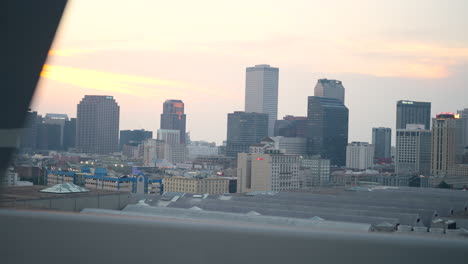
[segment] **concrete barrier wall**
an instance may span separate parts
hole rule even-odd
[[[126,193],[119,194],[101,195],[92,196],[70,197],[57,198],[49,199],[43,199],[20,201],[14,201],[19,206],[47,209],[52,209],[62,211],[76,211],[78,212],[85,208],[94,208],[107,209],[120,210],[124,208],[128,203],[130,199],[130,195]]]

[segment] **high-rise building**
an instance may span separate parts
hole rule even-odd
[[[143,129],[139,129],[141,130],[121,130],[120,133],[120,149],[122,149],[123,145],[128,143],[131,142],[140,143],[145,140],[148,139],[152,138],[153,134],[153,132],[151,131],[147,131]]]
[[[274,131],[275,121],[277,120],[278,98],[278,87],[279,69],[265,64],[261,64],[254,67],[247,67],[246,72],[245,106],[245,112],[249,113],[251,112],[268,114],[268,136],[274,136]]]
[[[405,129],[407,124],[424,124],[426,130],[430,130],[431,112],[431,102],[420,102],[404,100],[397,101],[396,129]]]
[[[344,104],[345,102],[345,89],[341,81],[336,80],[320,79],[319,79],[315,87],[314,92],[314,96],[318,96],[332,98],[338,99],[340,101]]]
[[[71,119],[65,122],[63,138],[63,145],[64,149],[75,148],[76,144],[76,118],[69,118]]]
[[[79,150],[89,153],[106,154],[116,152],[118,151],[119,143],[119,115],[120,107],[112,96],[85,95],[85,96],[77,106],[77,126],[76,145]]]
[[[274,136],[293,137],[306,138],[307,136],[306,130],[307,124],[307,117],[286,115],[283,119],[284,120],[276,120],[275,126],[274,129]]]
[[[26,115],[25,125],[24,126],[21,133],[19,145],[21,149],[36,149],[37,145],[37,126],[41,121],[42,119],[40,115],[35,111],[28,111]]]
[[[457,163],[468,163],[468,108],[465,108],[465,109],[457,111],[457,120],[456,143],[456,150],[457,148],[456,159]]]
[[[238,174],[237,189],[239,193],[258,191],[287,191],[294,190],[299,188],[299,155],[290,155],[281,153],[279,150],[270,150],[263,153],[238,153]]]
[[[348,117],[349,113],[348,109],[340,100],[332,98],[314,96],[310,96],[308,99],[308,112],[307,135],[307,143],[308,155],[319,155],[325,159],[330,159],[332,165],[341,166],[345,166],[346,160],[346,147],[348,143]]]
[[[60,125],[58,124],[39,123],[41,124],[37,124],[37,147],[38,149],[47,150],[60,150],[61,148],[60,140],[61,136],[61,132],[62,130]]]
[[[416,176],[421,175],[430,176],[431,166],[432,138],[432,133],[430,130],[426,130],[424,124],[408,124],[405,129],[397,129],[396,134],[396,146],[395,169],[396,174],[404,176],[414,175]]]
[[[182,100],[171,99],[165,101],[163,105],[163,112],[161,115],[160,125],[160,129],[177,130],[181,131],[179,136],[181,145],[186,143],[186,116],[184,112],[184,104]]]
[[[346,149],[346,166],[347,168],[364,170],[373,167],[374,151],[374,146],[366,142],[353,142],[349,143]]]
[[[456,140],[456,119],[454,114],[444,113],[442,114],[438,114],[432,121],[433,125],[432,130],[432,166],[431,171],[432,175],[437,176],[446,176],[449,168],[455,164],[456,146],[455,144]]]
[[[64,130],[66,122],[70,120],[66,114],[59,114],[51,113],[47,113],[44,118],[44,121],[42,121],[46,124],[55,124],[60,126],[60,136],[59,138],[61,148],[63,146],[64,136]]]
[[[391,161],[391,128],[377,127],[379,128],[373,128],[372,131],[372,144],[374,145],[375,149],[374,158],[378,160],[389,160]]]
[[[283,150],[285,154],[294,154],[302,156],[305,156],[307,152],[307,142],[306,138],[296,138],[277,136],[279,137],[269,137],[273,142],[272,141],[272,146],[276,149]]]
[[[179,130],[159,129],[157,131],[157,139],[165,141],[166,143],[172,145],[181,144],[180,141],[180,132]]]
[[[237,154],[243,152],[248,153],[250,145],[261,142],[262,139],[268,136],[268,115],[261,113],[249,113],[236,111],[236,112],[228,114],[227,133],[226,156],[237,157]]]

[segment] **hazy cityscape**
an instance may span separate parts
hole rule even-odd
[[[307,98],[307,114],[303,116],[286,115],[282,120],[277,117],[279,69],[263,63],[245,69],[245,110],[227,113],[227,134],[222,146],[209,141],[192,141],[186,122],[190,117],[182,98],[164,100],[159,129],[155,131],[140,129],[119,131],[120,109],[118,102],[112,95],[85,95],[77,104],[76,118],[59,113],[47,113],[43,116],[35,111],[28,112],[27,123],[19,142],[17,155],[5,179],[6,186],[39,186],[45,193],[66,192],[112,191],[117,198],[121,192],[159,196],[136,201],[138,205],[156,199],[176,201],[183,197],[188,200],[217,194],[231,201],[231,195],[261,195],[282,192],[297,193],[301,196],[279,196],[286,204],[306,200],[323,192],[339,193],[349,191],[362,192],[382,190],[397,190],[411,199],[414,188],[419,188],[418,193],[430,196],[438,189],[451,189],[455,192],[466,191],[468,187],[468,109],[459,109],[453,112],[431,113],[431,102],[418,102],[405,99],[395,102],[396,134],[391,128],[376,127],[369,131],[373,142],[358,142],[348,140],[349,110],[345,104],[346,88],[340,80],[318,79],[312,96]],[[340,214],[334,215],[322,208],[313,216],[323,219],[371,224],[374,230],[385,222],[397,230],[401,220],[377,220],[372,217],[384,217],[385,214],[373,212],[371,218],[348,220]],[[404,222],[409,226],[432,227],[427,218],[421,226],[422,216],[415,216],[416,223]],[[260,215],[265,214],[262,210],[242,206],[238,208]],[[199,210],[210,210],[196,205]],[[287,216],[299,213],[293,210]],[[175,208],[184,205],[174,203]]]
[[[8,263],[44,262],[177,263],[342,263],[346,262],[419,263],[457,263],[468,257],[468,149],[467,50],[464,45],[464,2],[455,0],[451,3],[376,3],[366,0],[361,3],[300,1],[283,4],[260,0],[241,4],[208,2],[178,4],[147,1],[138,4],[97,2],[59,1],[55,3],[33,4],[27,8],[12,3],[13,45],[5,65],[10,65],[4,86],[14,89],[1,97],[0,148],[0,253]],[[88,10],[87,16],[70,10]],[[35,21],[23,25],[25,18]]]

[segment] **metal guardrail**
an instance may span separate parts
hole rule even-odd
[[[464,263],[468,257],[468,240],[464,240],[422,236],[410,236],[393,234],[322,231],[313,231],[305,229],[262,225],[234,223],[227,224],[222,221],[196,220],[187,220],[138,216],[117,216],[38,211],[25,211],[2,209],[0,213],[0,255],[3,263],[199,263],[270,263],[360,263],[364,264],[379,263]]]

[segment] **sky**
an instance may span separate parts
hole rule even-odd
[[[220,144],[226,137],[227,113],[244,110],[245,68],[258,64],[268,64],[279,68],[279,94],[278,117],[289,115],[307,116],[307,96],[312,96],[317,79],[324,78],[341,80],[346,90],[346,105],[350,112],[349,141],[371,141],[372,127],[395,127],[396,100],[432,101],[432,113],[451,112],[468,107],[468,20],[465,16],[468,11],[468,1],[464,0],[360,0],[356,1],[340,0],[317,1],[311,0],[268,1],[264,0],[247,1],[201,0],[196,1],[112,0],[70,0],[43,71],[31,108],[40,113],[64,113],[76,118],[77,103],[86,95],[113,95],[120,106],[120,129],[144,129],[154,131],[158,130],[163,102],[167,99],[180,99],[184,101],[188,129],[192,140],[204,140]]]

